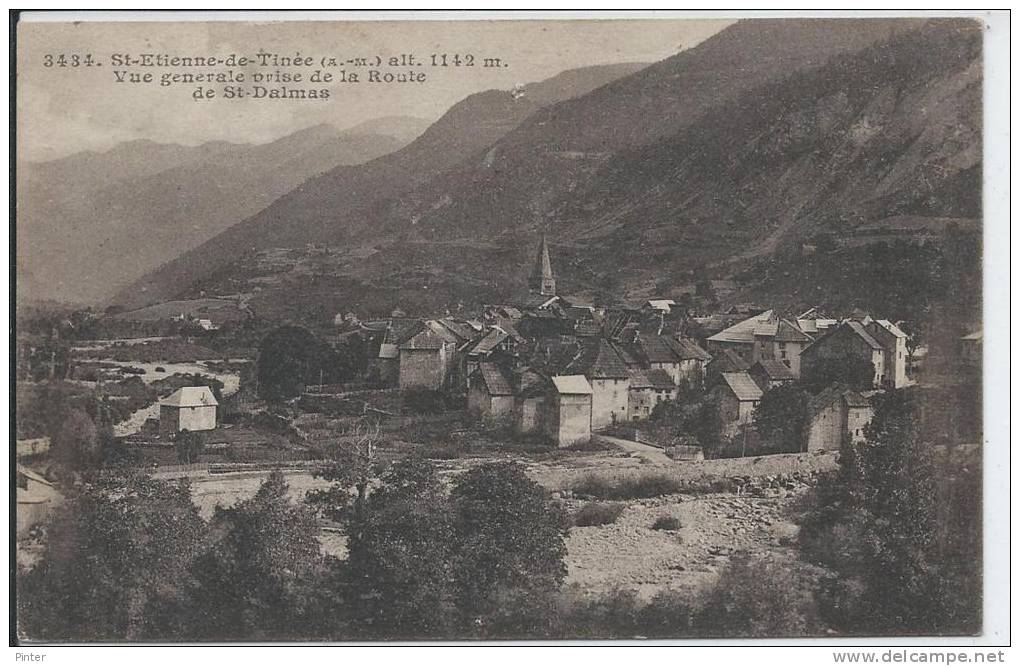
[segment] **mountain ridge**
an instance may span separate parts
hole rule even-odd
[[[337,223],[337,216],[347,221],[384,199],[396,196],[457,162],[463,154],[471,154],[489,145],[525,119],[545,102],[586,92],[608,81],[643,67],[645,63],[626,63],[568,70],[546,79],[554,84],[533,83],[523,87],[524,97],[503,90],[488,90],[470,95],[456,104],[412,142],[398,151],[357,166],[337,168],[307,180],[251,218],[226,230],[213,241],[193,249],[118,293],[113,302],[130,308],[171,296],[174,290],[203,279],[236,258],[252,250],[278,246],[300,246],[328,239],[343,243],[347,226]]]
[[[345,163],[358,163],[401,148],[403,140],[379,134],[359,134],[330,127],[308,128],[264,144],[241,144],[219,141],[190,146],[141,139],[125,142],[106,151],[85,151],[45,162],[23,162],[17,168],[17,228],[19,296],[89,302],[101,299],[169,259],[168,253],[197,245],[267,204],[311,175]]]

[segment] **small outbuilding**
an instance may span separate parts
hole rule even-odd
[[[183,430],[194,431],[212,430],[216,428],[218,402],[208,386],[182,387],[166,398],[160,401],[160,432],[164,435],[173,435]]]
[[[811,399],[810,406],[810,416],[807,447],[808,452],[827,450],[839,450],[844,438],[848,437],[854,445],[866,440],[865,428],[873,418],[874,410],[868,397],[841,385],[832,385]]]
[[[500,417],[513,413],[515,399],[513,388],[501,369],[494,363],[483,362],[469,377],[468,400],[468,412],[475,416],[486,418]]]
[[[762,390],[754,381],[747,372],[722,372],[720,380],[713,389],[713,394],[717,400],[720,417],[725,428],[736,424],[750,422],[763,394]]]
[[[592,387],[583,375],[568,375],[551,377],[554,391],[548,422],[548,434],[559,447],[565,447],[573,444],[586,442],[591,439],[592,399]]]

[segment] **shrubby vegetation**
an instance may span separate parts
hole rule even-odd
[[[626,507],[621,503],[590,502],[583,507],[574,515],[574,524],[579,527],[596,526],[600,526],[615,523]]]
[[[808,429],[810,424],[810,395],[796,384],[787,384],[770,389],[764,393],[754,414],[754,424],[761,441],[761,449],[754,454],[781,453],[795,453],[807,450]]]
[[[565,536],[573,521],[516,463],[483,464],[445,484],[429,461],[412,456],[383,469],[372,454],[373,432],[357,433],[334,449],[331,464],[319,472],[332,486],[300,503],[290,498],[282,475],[272,474],[255,496],[202,521],[191,501],[188,485],[94,474],[67,488],[68,501],[46,528],[49,546],[33,569],[18,571],[18,596],[22,633],[39,639],[353,639],[471,637],[486,638],[593,638],[811,635],[829,631],[840,634],[967,633],[980,629],[980,473],[964,468],[943,471],[920,432],[910,391],[898,391],[879,400],[866,444],[844,447],[838,472],[817,487],[817,505],[802,528],[799,560],[736,556],[721,573],[717,586],[700,595],[665,590],[646,603],[626,589],[594,598],[565,587]],[[589,476],[574,487],[575,494],[603,500],[651,497],[671,492],[733,492],[726,478],[686,484],[667,476],[650,474],[610,482]],[[316,511],[347,534],[349,555],[345,561],[321,555]],[[602,525],[614,521],[625,505],[593,502],[574,517],[577,525]],[[665,514],[651,528],[679,529],[679,523]]]
[[[662,531],[675,531],[682,528],[681,520],[673,516],[661,516],[655,520],[651,527],[653,530]]]
[[[691,391],[678,401],[664,401],[655,405],[648,425],[652,430],[657,431],[660,441],[681,442],[685,444],[702,446],[708,456],[717,446],[721,440],[722,423],[719,415],[718,406],[712,396],[695,391]]]
[[[867,443],[855,446],[845,442],[841,452],[839,469],[831,483],[819,484],[818,508],[803,529],[804,554],[835,572],[819,596],[820,613],[827,624],[847,633],[886,634],[928,634],[971,633],[980,630],[981,602],[981,478],[978,470],[953,467],[951,459],[940,466],[929,443],[922,438],[915,397],[909,390],[885,394],[876,402],[874,419],[867,429]]]
[[[298,396],[308,384],[332,384],[352,379],[357,371],[352,355],[339,352],[306,329],[295,326],[282,326],[268,333],[260,343],[256,369],[259,396],[270,401],[280,401]]]

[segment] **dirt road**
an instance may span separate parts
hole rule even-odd
[[[597,441],[614,445],[621,449],[646,460],[652,463],[661,464],[673,464],[674,461],[667,456],[661,449],[642,443],[601,434],[597,434],[592,437]]]

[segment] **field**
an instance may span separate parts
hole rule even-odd
[[[223,298],[197,298],[186,300],[173,300],[118,314],[117,318],[125,320],[138,321],[155,321],[168,319],[182,314],[190,316],[196,319],[209,319],[218,324],[228,321],[238,321],[246,318],[246,313],[238,307],[238,300],[230,300]]]

